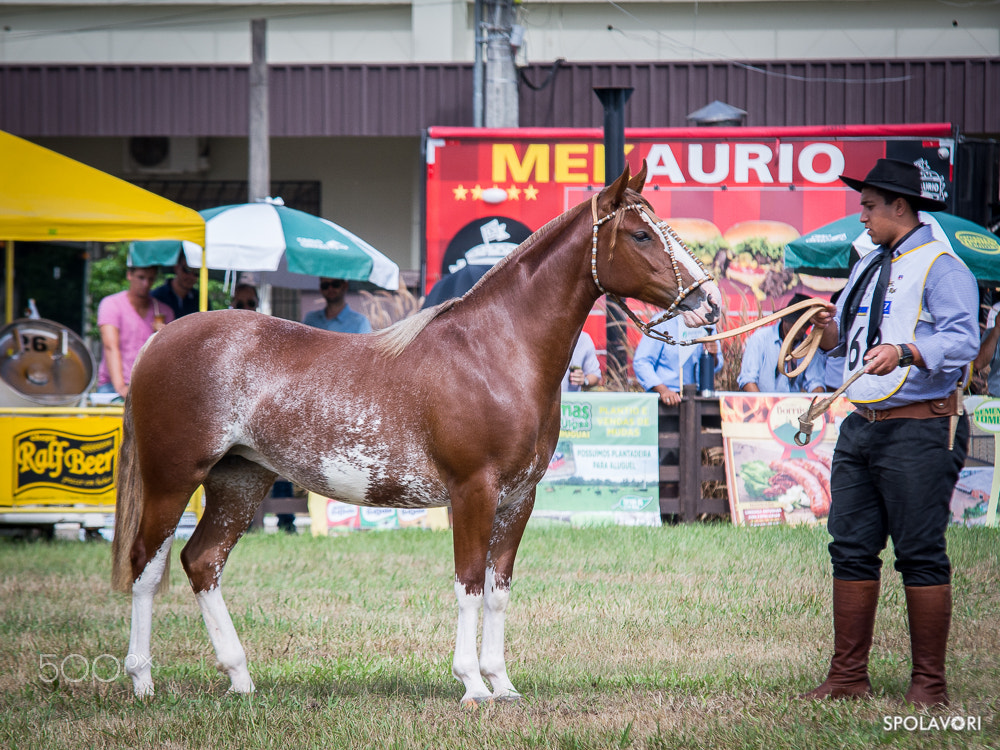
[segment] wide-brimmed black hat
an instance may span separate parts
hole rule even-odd
[[[865,187],[873,187],[892,192],[908,198],[915,210],[934,211],[942,211],[948,206],[945,202],[932,197],[922,191],[922,183],[921,170],[915,164],[894,159],[880,158],[864,180],[848,177],[841,174],[839,179],[851,188],[860,192]]]

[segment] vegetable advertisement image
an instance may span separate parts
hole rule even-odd
[[[831,508],[831,471],[833,455],[841,423],[855,408],[845,397],[838,398],[827,412],[815,421],[811,441],[805,446],[796,445],[794,437],[799,428],[798,417],[808,409],[812,396],[808,394],[776,395],[778,394],[719,393],[731,517],[734,524],[750,526],[811,524],[825,524]],[[964,409],[972,421],[969,454],[951,499],[952,523],[973,526],[997,526],[1000,477],[995,476],[994,468],[997,458],[996,432],[1000,432],[1000,400],[979,396],[965,396]]]
[[[810,397],[726,393],[720,399],[731,513],[734,524],[752,526],[783,524],[825,524],[831,507],[830,468],[839,422],[854,408],[846,398],[838,399],[830,410],[815,422],[812,440],[805,446],[799,446],[793,441],[799,426],[798,417],[809,408]]]

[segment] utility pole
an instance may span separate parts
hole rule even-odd
[[[252,61],[249,72],[249,154],[248,199],[251,202],[259,201],[270,195],[268,84],[268,75],[266,49],[266,35],[267,23],[266,19],[252,19],[251,24]]]
[[[625,168],[624,106],[635,89],[628,87],[595,87],[594,91],[603,106],[604,115],[603,119],[605,162],[605,184],[610,186],[621,174]],[[626,330],[627,322],[625,314],[617,304],[606,296],[606,361],[610,381],[621,383],[626,382],[627,372]]]
[[[270,176],[269,120],[269,81],[266,48],[267,19],[251,19],[251,42],[252,58],[249,74],[249,111],[248,202],[262,201],[271,195]],[[260,301],[260,311],[267,314],[271,314],[271,284],[261,284],[258,290]],[[201,294],[207,295],[207,271],[203,267],[201,283]]]
[[[514,62],[515,49],[510,42],[514,17],[513,0],[481,0],[483,4],[482,24],[486,39],[485,88],[485,126],[497,128],[515,128],[519,126],[519,112],[517,71]]]
[[[485,41],[483,17],[483,7],[485,0],[474,0],[474,69],[473,92],[473,125],[478,128],[484,125],[484,84],[485,80],[484,59],[483,53]]]

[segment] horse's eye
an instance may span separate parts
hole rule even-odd
[[[639,230],[634,233],[633,236],[634,239],[639,242],[645,242],[651,240],[651,235],[647,231],[643,230]]]

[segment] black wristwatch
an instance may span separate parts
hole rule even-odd
[[[898,361],[898,367],[907,367],[912,365],[914,361],[913,352],[909,345],[905,344],[898,345],[900,351],[900,355]]]

